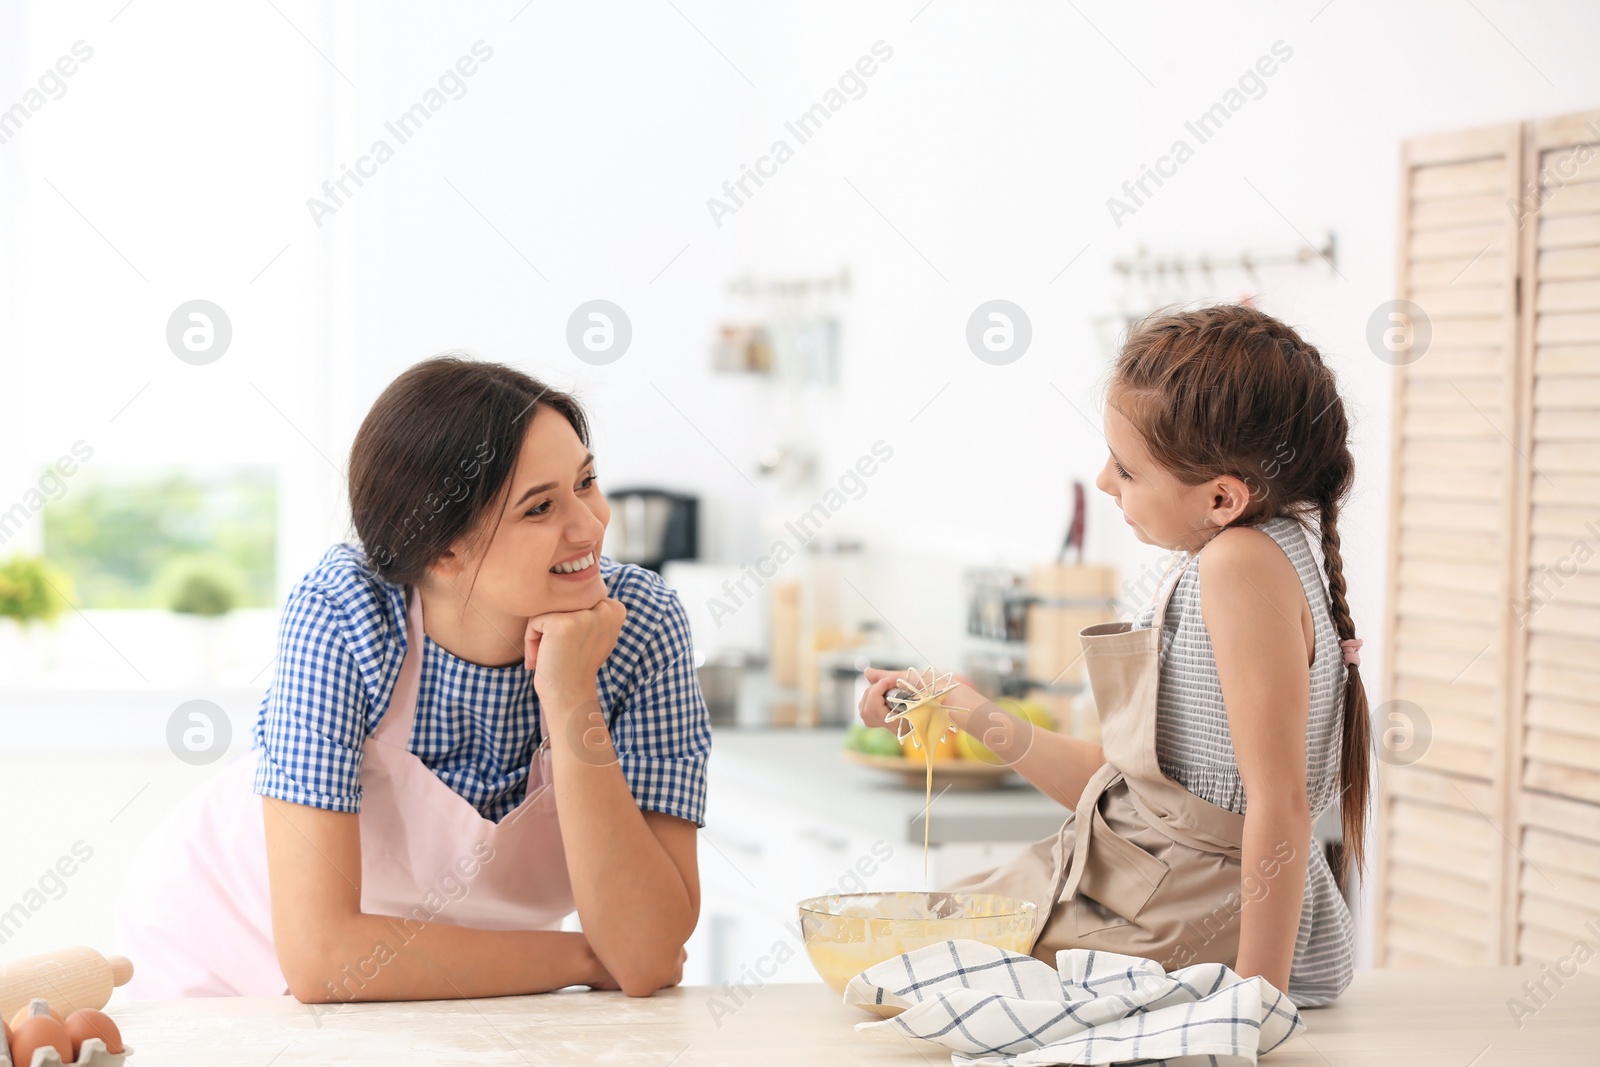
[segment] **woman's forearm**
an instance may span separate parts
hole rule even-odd
[[[294,997],[306,1003],[364,1000],[444,999],[537,993],[574,985],[617,987],[582,934],[542,930],[489,931],[411,917],[363,913],[361,906],[362,858],[358,816],[262,797],[273,937],[281,970]],[[433,919],[438,909],[413,912]]]
[[[646,820],[623,774],[597,701],[559,698],[542,702],[550,725],[555,794],[570,876],[581,924],[597,957],[629,995],[649,995],[666,984],[678,968],[681,950],[696,925],[697,909],[681,871]]]
[[[554,931],[492,931],[360,912],[339,923],[314,962],[286,968],[292,994],[303,1003],[448,999],[540,993],[573,985],[610,984],[608,975],[582,933]]]
[[[943,698],[953,724],[973,736],[1020,775],[1067,808],[1075,809],[1087,781],[1106,762],[1102,745],[1039,727],[1005,711],[969,686],[963,684]]]
[[[1277,800],[1249,798],[1242,845],[1241,892],[1242,902],[1239,950],[1235,971],[1245,978],[1258,974],[1286,993],[1302,911],[1309,849],[1311,845],[1311,821],[1302,793],[1297,797],[1291,794]]]

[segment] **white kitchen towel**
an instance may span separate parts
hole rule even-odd
[[[1293,1002],[1262,977],[1243,978],[1221,963],[1194,964],[1168,973],[1152,959],[1086,949],[1059,950],[1055,970],[1036,958],[962,938],[924,947],[872,966],[849,981],[843,1003],[902,1006],[905,1010],[891,1019],[858,1024],[857,1030],[888,1027],[950,1047],[954,1067],[1025,1067],[1133,1063],[1206,1064],[1219,1067],[1250,1064],[1306,1026]]]

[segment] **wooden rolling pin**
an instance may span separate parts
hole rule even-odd
[[[132,977],[133,965],[127,957],[119,956],[105,957],[88,946],[73,946],[0,965],[0,1016],[7,1018],[34,998],[44,998],[64,1016],[83,1008],[102,1009],[108,1002],[115,987],[126,984]]]

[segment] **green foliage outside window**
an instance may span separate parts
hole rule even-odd
[[[24,624],[36,621],[51,622],[67,608],[66,596],[71,588],[69,580],[44,559],[17,554],[0,566],[0,618],[11,618]]]
[[[278,491],[275,469],[264,465],[218,468],[170,468],[97,472],[96,477],[75,481],[69,492],[43,509],[45,557],[72,578],[79,608],[161,608],[203,615],[220,615],[234,607],[274,607]]]

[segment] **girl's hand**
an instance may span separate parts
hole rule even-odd
[[[912,672],[910,668],[895,671],[866,668],[864,674],[869,684],[859,705],[859,712],[862,722],[869,727],[882,727],[889,709],[884,695]],[[953,679],[961,686],[947,694],[943,701],[946,706],[959,714],[967,708],[979,707],[987,699],[978,693],[970,680],[952,672]],[[964,713],[959,721],[954,714],[951,720],[964,728],[965,718]]]
[[[559,695],[575,696],[581,699],[592,699],[599,670],[612,653],[626,617],[626,609],[620,601],[607,596],[590,609],[566,612],[551,612],[529,618],[525,634],[525,667],[536,671],[535,688],[542,702],[555,700]]]
[[[909,673],[909,670],[888,671],[869,667],[864,670],[865,677],[869,684],[862,697],[858,709],[861,720],[867,727],[883,727],[889,710],[884,695]]]

